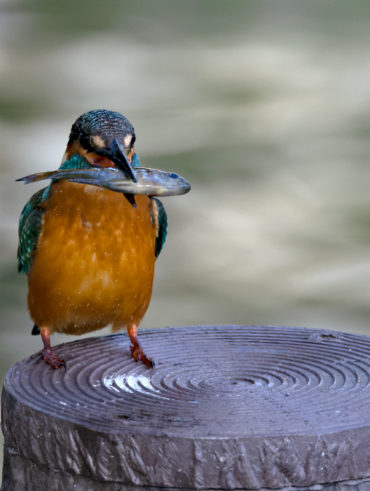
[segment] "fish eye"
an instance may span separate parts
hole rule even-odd
[[[178,178],[178,175],[175,173],[170,173],[169,176],[170,178],[174,178],[174,179]]]

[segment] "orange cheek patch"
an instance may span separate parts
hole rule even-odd
[[[85,155],[85,157],[91,165],[99,165],[103,167],[115,167],[115,165],[111,160],[106,157],[98,155],[94,153],[89,153]]]
[[[131,163],[132,158],[133,154],[134,156],[135,150],[133,146],[129,153],[128,152],[126,156],[130,163]]]

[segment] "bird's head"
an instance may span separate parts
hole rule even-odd
[[[117,167],[134,180],[136,180],[132,168],[140,166],[139,160],[136,154],[134,145],[136,137],[135,136],[134,128],[127,118],[117,112],[105,110],[94,110],[85,113],[78,118],[72,126],[66,151],[64,161],[69,159],[76,153],[84,157],[92,166]]]

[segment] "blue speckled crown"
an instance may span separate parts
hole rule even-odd
[[[131,143],[131,147],[135,140],[134,128],[130,121],[120,113],[102,109],[104,110],[93,110],[85,113],[76,120],[72,126],[68,144],[72,144],[77,138],[87,149],[90,145],[89,137],[93,135],[100,135],[108,143],[112,142],[114,138],[121,142],[122,142],[125,136],[129,134],[133,136]]]

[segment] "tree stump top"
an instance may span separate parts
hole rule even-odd
[[[133,360],[128,350],[129,341],[125,333],[86,339],[61,345],[54,351],[67,362],[67,369],[53,370],[37,354],[16,364],[7,374],[3,394],[3,428],[6,444],[21,455],[64,472],[81,473],[96,481],[114,481],[139,486],[158,486],[182,489],[260,489],[268,487],[304,486],[370,476],[369,438],[370,434],[370,338],[336,332],[299,328],[230,326],[192,326],[140,331],[140,338],[147,354],[155,360],[157,366],[153,370]]]

